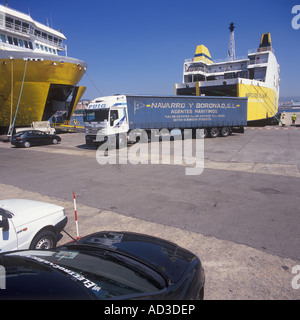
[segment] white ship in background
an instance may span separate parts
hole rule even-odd
[[[247,115],[248,125],[265,125],[271,122],[278,112],[279,91],[280,77],[280,69],[272,47],[270,32],[262,35],[259,47],[248,52],[248,57],[240,58],[235,57],[234,30],[234,23],[230,24],[230,41],[228,53],[228,58],[224,61],[213,61],[208,48],[203,45],[198,45],[194,57],[184,61],[183,82],[175,85],[176,91],[176,95],[193,95],[243,97],[248,97],[248,111]]]

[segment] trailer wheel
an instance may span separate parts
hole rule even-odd
[[[205,128],[201,128],[203,129],[198,129],[194,131],[193,132],[193,139],[197,139],[198,138],[202,139],[207,138],[208,134],[208,130]]]
[[[203,131],[203,135],[202,133],[201,138],[207,138],[208,136],[208,131],[205,127],[203,130],[202,128]]]
[[[214,127],[215,128],[211,128],[210,131],[210,135],[212,138],[216,138],[219,134],[219,129]]]
[[[230,132],[230,131],[229,127],[222,127],[221,130],[221,135],[222,137],[226,137],[229,136]]]

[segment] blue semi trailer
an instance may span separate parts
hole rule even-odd
[[[111,138],[114,142],[118,137],[119,144],[124,145],[130,138],[130,132],[140,130],[141,134],[146,134],[149,138],[154,129],[157,130],[165,129],[172,130],[177,129],[183,132],[187,129],[192,129],[194,137],[198,129],[203,129],[202,134],[206,136],[214,137],[221,136],[225,137],[231,134],[232,131],[243,133],[244,128],[247,124],[247,98],[191,96],[157,96],[135,95],[113,95],[115,96],[102,97],[94,99],[88,106],[85,111],[84,119],[86,138],[86,144],[98,144]],[[137,135],[131,135],[135,139]]]

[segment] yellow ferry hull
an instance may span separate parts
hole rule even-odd
[[[247,120],[251,125],[251,122],[258,121],[263,121],[272,118],[277,114],[278,110],[278,96],[275,90],[268,88],[260,86],[256,86],[240,83],[239,82],[237,91],[238,93],[238,97],[248,97]]]
[[[69,117],[71,116],[77,103],[85,91],[85,87],[76,87],[76,86],[85,73],[86,68],[77,60],[71,58],[57,57],[56,59],[51,59],[52,57],[38,59],[34,56],[30,58],[13,57],[17,55],[13,53],[11,59],[6,52],[6,56],[2,58],[0,53],[0,127],[9,127],[15,119],[14,126],[29,126],[34,121],[39,121],[46,120],[63,106],[63,109],[67,111]],[[72,92],[72,104],[71,108],[67,108],[66,101],[69,96],[68,92]],[[58,59],[63,58],[64,61]],[[52,99],[50,103],[48,99]]]
[[[248,83],[243,79],[235,80],[225,86],[222,83],[212,86],[207,83],[196,82],[187,84],[183,83],[175,85],[175,95],[194,95],[198,96],[202,94],[209,96],[218,95],[242,97],[248,97],[247,112],[247,121],[249,126],[254,125],[260,125],[268,124],[273,117],[278,113],[278,95],[274,89]]]

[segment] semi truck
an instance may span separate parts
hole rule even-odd
[[[164,96],[130,95],[113,95],[115,96],[100,97],[91,101],[85,110],[84,117],[85,135],[86,145],[98,145],[111,139],[113,142],[117,141],[117,147],[124,146],[128,142],[137,142],[129,140],[131,136],[136,139],[136,132],[140,131],[142,135],[146,135],[149,140],[154,129],[159,130],[166,129],[174,132],[174,128],[183,133],[189,128],[195,138],[196,133],[200,131],[204,137],[215,137],[219,136],[226,137],[233,132],[244,133],[244,128],[247,124],[247,98],[225,97],[185,96]],[[134,130],[135,135],[129,134]]]

